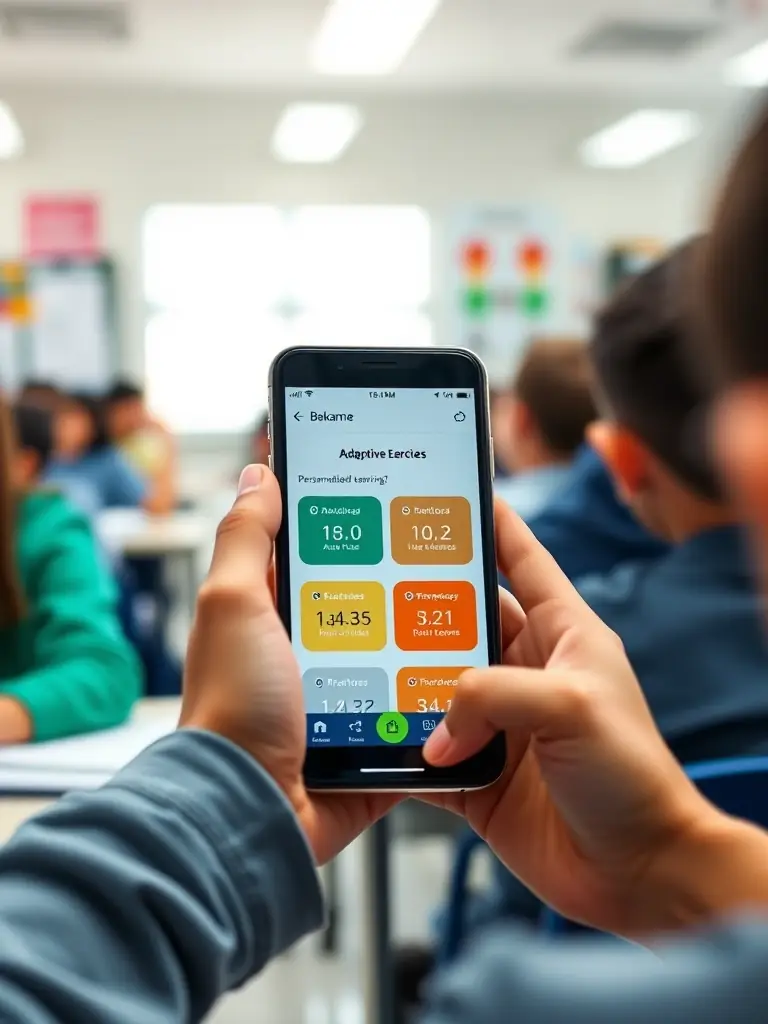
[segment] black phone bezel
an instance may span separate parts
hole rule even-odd
[[[286,391],[293,389],[314,389],[328,387],[368,388],[372,390],[413,387],[441,390],[474,389],[478,454],[478,473],[488,646],[491,664],[500,663],[501,639],[493,513],[492,452],[489,424],[487,377],[482,363],[469,351],[461,349],[378,349],[294,347],[280,352],[270,368],[270,431],[272,468],[280,482],[285,510],[290,499],[286,444]],[[494,783],[504,769],[506,754],[504,736],[498,736],[477,755],[450,768],[434,768],[424,761],[420,747],[394,747],[308,748],[304,771],[306,785],[312,789],[428,790],[478,788]],[[277,607],[287,630],[291,633],[290,544],[288,515],[284,514],[275,549]],[[398,772],[375,774],[361,773],[361,768],[402,769]]]

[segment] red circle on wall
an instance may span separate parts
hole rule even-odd
[[[547,261],[548,255],[547,251],[542,243],[531,240],[523,243],[520,247],[518,255],[519,264],[522,270],[529,273],[538,273],[543,270]]]
[[[489,246],[484,242],[476,240],[468,242],[463,248],[462,253],[462,263],[465,269],[470,273],[474,275],[479,275],[487,273],[490,267],[491,261],[491,251]]]

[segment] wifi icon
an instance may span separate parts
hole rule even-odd
[[[307,398],[311,398],[314,392],[311,390],[307,390],[306,389],[305,394]]]

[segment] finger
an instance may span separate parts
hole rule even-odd
[[[224,518],[219,526],[210,570],[204,590],[246,590],[253,593],[269,594],[268,575],[273,552],[274,541],[281,522],[282,506],[279,485],[267,467],[260,465],[250,465],[243,471],[238,489],[238,496],[231,510]]]
[[[526,614],[543,602],[554,599],[580,605],[581,601],[576,591],[550,554],[536,539],[524,522],[502,501],[497,499],[495,503],[495,514],[498,564],[500,570],[510,583],[510,589]]]
[[[505,589],[499,586],[499,597],[502,643],[502,647],[504,651],[512,644],[524,627],[526,622],[525,615],[518,601]]]
[[[572,732],[576,722],[583,732],[585,711],[588,707],[585,691],[574,672],[566,676],[551,671],[521,668],[496,668],[472,670],[462,676],[454,693],[450,710],[426,743],[423,752],[425,759],[435,766],[452,765],[476,754],[499,732],[508,731],[516,733],[520,743],[527,743],[530,736],[535,735],[545,738]]]

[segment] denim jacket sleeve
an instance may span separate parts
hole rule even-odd
[[[162,739],[98,792],[69,796],[24,826],[0,854],[0,1020],[9,1024],[191,1024],[202,1020],[218,997],[251,977],[273,957],[322,922],[322,901],[312,857],[288,803],[259,766],[243,752],[217,736],[187,731]],[[768,926],[748,922],[661,946],[654,954],[618,943],[555,943],[505,927],[490,934],[435,983],[422,1024],[631,1024],[757,1024],[764,1021],[768,1002]]]
[[[203,1019],[218,996],[254,975],[265,963],[322,922],[322,901],[313,859],[288,804],[271,780],[249,756],[218,736],[184,730],[159,741],[99,791],[68,796],[25,825],[0,852],[0,1021],[22,1024],[89,1022],[96,1024],[186,1024]]]

